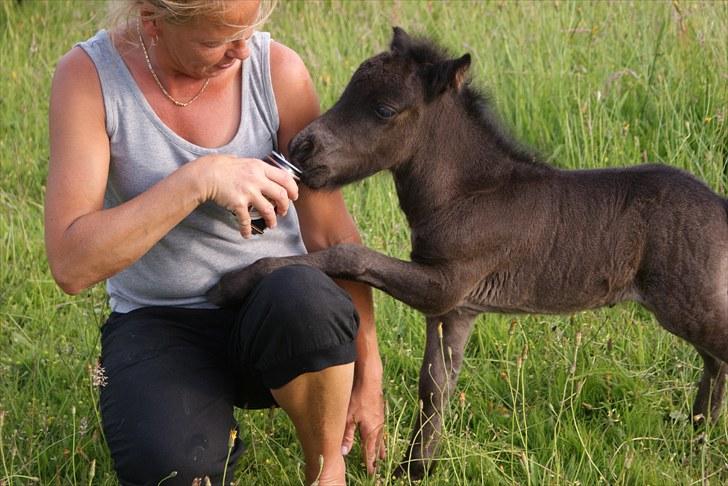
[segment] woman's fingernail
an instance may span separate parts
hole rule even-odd
[[[349,451],[348,447],[344,446],[342,446],[341,451],[342,455],[345,456],[347,455]]]

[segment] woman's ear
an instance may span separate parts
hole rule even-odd
[[[139,10],[139,18],[140,28],[151,41],[155,43],[159,35],[159,20],[155,16],[156,12],[149,8],[141,7]]]

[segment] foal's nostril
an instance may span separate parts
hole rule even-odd
[[[290,149],[290,154],[291,160],[295,163],[299,163],[309,158],[312,154],[314,150],[314,143],[311,136],[300,139],[296,139],[292,145]]]

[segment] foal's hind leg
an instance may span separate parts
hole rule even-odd
[[[725,385],[726,373],[728,373],[728,365],[724,362],[707,352],[696,346],[697,350],[702,357],[704,362],[704,369],[703,373],[693,407],[693,420],[697,423],[710,418],[711,422],[716,422],[720,415],[725,389]]]
[[[693,295],[681,295],[680,300],[667,298],[670,294],[670,289],[663,289],[662,293],[654,292],[661,298],[649,299],[647,302],[662,326],[671,332],[691,343],[703,358],[704,368],[692,410],[693,418],[696,422],[709,417],[714,421],[718,420],[724,395],[728,356],[728,307],[723,292],[689,286],[685,289]],[[685,307],[685,302],[691,305]]]
[[[447,406],[449,397],[455,387],[463,359],[465,345],[470,335],[476,314],[464,313],[455,310],[443,316],[427,318],[426,348],[419,379],[419,390],[420,408],[412,434],[409,449],[397,473],[398,475],[407,474],[412,479],[421,479],[433,468],[431,461],[435,454],[441,435],[443,412]]]

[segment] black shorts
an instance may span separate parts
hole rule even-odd
[[[358,317],[349,295],[324,274],[311,268],[297,265],[280,269],[262,280],[250,293],[241,307],[230,309],[187,309],[163,307],[146,307],[125,314],[113,313],[102,328],[102,364],[107,380],[101,389],[100,404],[104,432],[119,480],[124,485],[155,485],[176,470],[176,476],[165,481],[164,485],[190,485],[195,477],[209,476],[214,484],[220,484],[227,455],[230,429],[237,429],[232,408],[264,408],[276,405],[269,390],[281,387],[300,374],[354,361]],[[232,466],[244,449],[238,438],[232,452],[226,477],[232,478]]]

